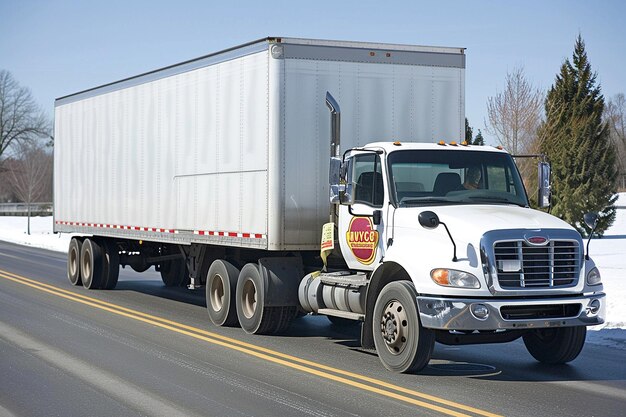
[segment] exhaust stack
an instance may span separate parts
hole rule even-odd
[[[326,104],[329,109],[331,113],[331,136],[330,153],[330,157],[340,157],[340,109],[339,105],[332,95],[327,91],[326,98]]]

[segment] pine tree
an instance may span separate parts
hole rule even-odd
[[[546,119],[540,129],[541,149],[548,157],[552,165],[552,213],[571,224],[584,235],[590,233],[582,220],[584,213],[594,211],[601,215],[596,232],[601,235],[614,222],[615,216],[616,186],[617,174],[615,160],[615,148],[610,140],[608,125],[602,121],[604,101],[600,85],[596,83],[596,74],[592,72],[581,34],[576,41],[571,63],[568,59],[563,63],[554,83],[547,96],[545,104]]]
[[[478,129],[478,132],[475,137],[472,143],[470,144],[475,145],[483,146],[485,145],[484,140],[482,133],[480,129]]]
[[[469,124],[467,117],[465,119],[465,140],[468,144],[472,144],[473,129]]]

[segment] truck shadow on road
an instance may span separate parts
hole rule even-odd
[[[626,329],[605,329],[598,331],[588,331],[587,342],[579,357],[570,363],[561,365],[542,364],[534,360],[526,350],[521,340],[501,345],[475,346],[459,346],[459,347],[436,345],[432,360],[428,367],[419,374],[423,375],[461,377],[503,381],[547,382],[586,381],[626,381],[626,368],[623,364],[623,360],[626,355]]]

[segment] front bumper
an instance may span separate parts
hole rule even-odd
[[[421,322],[424,328],[467,331],[476,330],[521,329],[599,325],[603,323],[606,315],[605,293],[595,293],[591,295],[583,295],[575,297],[557,297],[549,299],[462,299],[438,297],[426,297],[418,296],[417,300]],[[483,318],[478,318],[473,311],[476,305],[481,305],[487,308],[488,314]],[[567,311],[566,316],[559,316],[559,311]],[[509,314],[522,311],[523,313]]]

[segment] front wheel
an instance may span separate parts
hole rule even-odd
[[[539,329],[531,331],[523,336],[523,340],[526,347],[530,354],[537,360],[544,363],[553,364],[563,364],[574,360],[580,353],[584,345],[586,334],[586,326],[578,326],[576,327],[570,327]]]
[[[392,371],[407,373],[417,372],[425,367],[429,363],[435,340],[434,332],[421,326],[416,300],[417,294],[412,284],[407,281],[396,281],[386,285],[379,294],[374,308],[373,325],[374,344],[382,364],[388,369]]]

